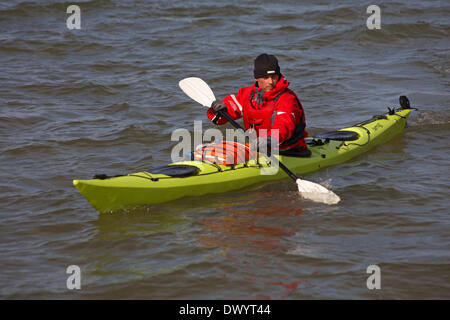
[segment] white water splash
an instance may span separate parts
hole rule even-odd
[[[423,111],[419,113],[415,119],[411,119],[410,124],[415,125],[444,125],[450,123],[450,120],[446,114],[439,114],[435,112],[429,111]]]

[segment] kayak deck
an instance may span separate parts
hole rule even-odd
[[[233,166],[216,165],[198,161],[184,161],[171,164],[172,165],[187,165],[197,167],[196,174],[185,177],[173,177],[160,173],[156,174],[145,171],[134,173],[128,175],[104,179],[74,180],[73,184],[95,209],[102,213],[116,210],[131,206],[160,203],[187,196],[199,196],[207,194],[227,192],[244,188],[254,184],[282,179],[288,176],[280,169],[274,174],[262,174],[262,169],[269,170],[276,170],[271,164],[267,157],[262,156],[257,161],[251,160],[245,164],[240,164]],[[371,119],[338,131],[348,131],[357,133],[357,139],[350,141],[341,141],[318,138],[308,138],[308,149],[312,152],[310,157],[279,156],[280,161],[296,174],[301,175],[346,161],[369,150],[375,146],[386,142],[402,131],[410,113],[410,109],[404,109],[394,113],[381,116],[375,116]]]

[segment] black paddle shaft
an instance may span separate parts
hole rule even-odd
[[[237,129],[239,129],[245,132],[245,130],[233,119],[232,119],[230,115],[225,111],[220,110],[218,113],[219,113],[219,116],[223,116],[224,117]],[[298,177],[291,171],[282,163],[278,160],[279,165],[282,170],[290,177],[295,181],[297,181]],[[274,160],[277,161],[273,156],[270,156],[273,162]]]
[[[245,132],[245,131],[229,114],[225,111],[221,110],[217,113],[219,113],[219,116],[224,117],[237,129],[239,129]]]

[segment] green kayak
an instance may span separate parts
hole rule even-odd
[[[198,196],[241,189],[259,183],[287,178],[286,173],[280,170],[275,175],[261,175],[261,167],[270,167],[270,162],[267,157],[262,156],[256,160],[251,160],[246,163],[233,166],[227,166],[207,163],[199,161],[184,161],[171,164],[167,166],[115,177],[100,176],[95,179],[85,180],[74,180],[73,184],[95,209],[102,213],[126,208],[131,206],[161,203],[187,196]],[[317,135],[306,139],[311,155],[306,157],[280,155],[278,159],[297,175],[303,175],[326,167],[344,162],[371,149],[377,145],[385,143],[403,130],[411,110],[406,108],[391,110],[385,115],[378,115],[368,120],[340,130]]]

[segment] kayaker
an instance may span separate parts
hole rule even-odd
[[[281,73],[277,58],[273,55],[264,54],[258,56],[254,61],[254,77],[255,81],[253,85],[239,89],[237,95],[229,95],[221,101],[217,100],[213,102],[207,112],[208,119],[221,126],[227,122],[226,118],[217,116],[219,111],[225,111],[234,119],[243,118],[244,126],[246,130],[254,128],[258,137],[258,145],[267,144],[267,151],[278,145],[280,154],[285,154],[303,156],[309,156],[310,152],[307,148],[304,138],[308,136],[305,130],[305,115],[300,101],[294,92],[288,88],[289,83]],[[263,138],[260,134],[261,129],[267,129],[267,135]],[[278,140],[277,138],[274,130],[278,130]]]

